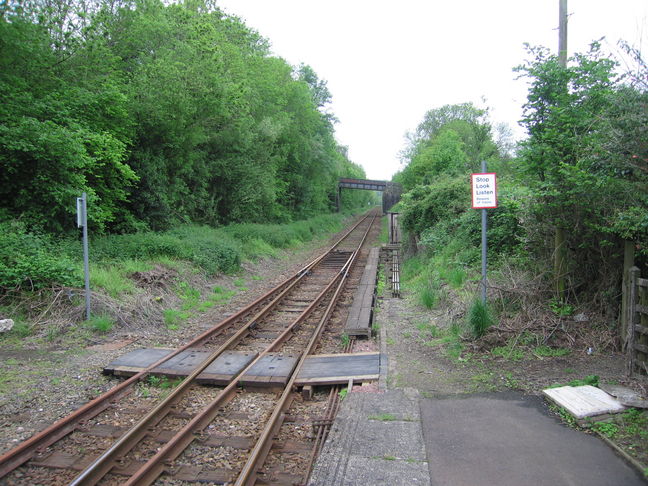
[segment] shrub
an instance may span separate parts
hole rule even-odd
[[[60,254],[51,238],[31,232],[27,229],[23,223],[12,221],[14,222],[0,222],[0,284],[0,290],[21,287],[36,289],[44,288],[56,285],[77,286],[82,284],[81,276],[76,270],[73,262]]]
[[[127,235],[109,235],[96,239],[92,245],[92,252],[98,259],[145,259],[168,258],[189,261],[202,268],[209,276],[219,272],[232,272],[239,268],[241,258],[239,249],[234,241],[223,231],[207,227],[193,226],[183,226],[165,233],[145,232]]]

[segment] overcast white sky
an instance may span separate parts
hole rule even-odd
[[[521,116],[521,105],[526,101],[526,86],[511,70],[527,58],[523,44],[542,45],[557,51],[558,0],[401,0],[397,1],[371,0],[217,0],[218,5],[227,13],[238,16],[271,42],[273,53],[293,65],[308,64],[327,82],[333,97],[331,110],[340,121],[336,126],[336,137],[341,144],[349,146],[350,159],[363,166],[369,179],[389,179],[400,167],[398,153],[404,146],[404,134],[416,128],[427,110],[449,104],[468,102],[491,109],[491,121],[508,123],[519,138],[524,134],[517,124]],[[642,49],[644,58],[648,56],[648,0],[568,0],[570,16],[568,32],[569,53],[585,51],[591,41],[606,36],[604,47],[617,51],[616,42],[621,38]]]

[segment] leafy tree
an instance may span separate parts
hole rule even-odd
[[[400,180],[406,190],[410,189],[419,184],[429,184],[441,174],[451,174],[456,175],[463,169],[465,173],[469,168],[467,167],[468,157],[464,150],[465,145],[456,131],[451,128],[446,128],[441,130],[433,140],[418,151],[413,157],[410,163],[403,171]]]
[[[595,42],[588,53],[575,55],[568,67],[560,66],[557,57],[542,48],[529,48],[534,59],[517,69],[530,79],[529,95],[522,123],[526,126],[530,136],[523,146],[520,167],[535,195],[536,202],[532,207],[533,219],[531,235],[537,235],[536,248],[566,248],[569,261],[566,268],[558,269],[557,273],[569,273],[573,291],[590,287],[593,282],[609,286],[600,274],[617,275],[614,234],[624,236],[623,228],[636,235],[641,234],[642,219],[635,216],[648,209],[645,186],[645,175],[640,167],[642,149],[634,137],[642,132],[646,114],[645,103],[638,102],[643,95],[634,89],[620,84],[614,60],[604,57]],[[564,243],[550,244],[549,239],[553,231],[565,234]]]
[[[121,217],[128,184],[134,183],[138,176],[125,164],[127,138],[121,129],[112,132],[111,126],[129,127],[130,123],[124,107],[125,98],[112,76],[109,59],[97,66],[93,75],[51,38],[47,23],[36,24],[17,14],[8,21],[5,17],[0,22],[0,88],[5,96],[0,112],[0,200],[4,208],[34,223],[56,230],[73,227],[74,200],[85,190],[96,209],[88,217],[101,228]],[[76,48],[76,40],[70,40],[70,49]]]
[[[415,159],[416,155],[435,139],[443,130],[452,129],[459,135],[463,144],[463,149],[468,157],[468,161],[471,167],[479,167],[482,160],[488,159],[498,156],[497,148],[492,140],[491,127],[487,119],[487,110],[477,108],[471,102],[453,105],[445,105],[439,108],[429,110],[424,116],[423,120],[414,132],[407,135],[407,146],[401,155],[405,162]]]
[[[123,232],[145,227],[162,230],[180,222],[196,222],[214,225],[237,221],[285,221],[333,209],[338,176],[359,173],[334,140],[333,117],[326,109],[331,97],[326,85],[308,65],[296,69],[270,54],[268,42],[238,19],[223,14],[212,1],[163,2],[159,0],[76,1],[46,2],[35,0],[0,9],[0,89],[7,94],[0,109],[0,199],[9,214],[58,232],[72,229],[75,197],[85,190],[90,195],[90,221],[99,230]]]

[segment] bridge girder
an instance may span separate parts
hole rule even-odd
[[[399,201],[402,193],[402,186],[399,184],[386,181],[360,179],[340,178],[338,183],[337,200],[337,210],[340,211],[340,194],[342,189],[353,189],[379,191],[382,192],[382,205],[383,213],[387,213],[390,208]]]

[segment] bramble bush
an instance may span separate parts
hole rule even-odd
[[[73,261],[66,257],[58,254],[51,238],[29,231],[23,223],[14,221],[0,222],[0,267],[0,292],[16,288],[20,288],[37,290],[55,285],[80,286],[82,282],[80,276],[76,271]]]
[[[112,260],[135,259],[149,260],[164,257],[191,262],[204,270],[209,276],[221,272],[232,272],[239,268],[241,257],[241,253],[235,242],[224,231],[207,227],[193,226],[183,226],[164,233],[145,232],[123,235],[110,235],[99,237],[92,242],[92,252],[95,258],[101,260]]]
[[[479,255],[472,250],[481,246],[481,213],[470,207],[468,182],[462,177],[448,179],[441,179],[438,183],[425,186],[418,186],[408,193],[402,203],[402,221],[406,230],[415,234],[420,244],[433,254],[442,252],[449,257],[465,253],[459,259],[465,264],[472,264]],[[490,259],[496,259],[501,256],[519,253],[525,237],[525,230],[521,222],[524,211],[520,202],[520,195],[513,193],[510,188],[502,187],[497,208],[488,210],[488,247]]]
[[[188,262],[202,270],[209,276],[219,273],[232,273],[239,269],[242,258],[272,255],[276,249],[289,247],[299,243],[312,240],[314,236],[339,230],[343,216],[334,213],[286,224],[243,224],[214,228],[208,226],[184,225],[165,232],[146,231],[130,234],[100,235],[90,241],[90,260],[92,265],[99,264],[94,270],[92,277],[96,282],[98,273],[103,266],[118,267],[123,275],[128,262],[143,262],[169,259]],[[83,281],[80,264],[82,253],[80,240],[70,237],[59,239],[28,231],[25,223],[13,221],[0,222],[0,231],[3,236],[0,240],[0,291],[21,287],[25,289],[38,289],[54,285],[81,286]]]

